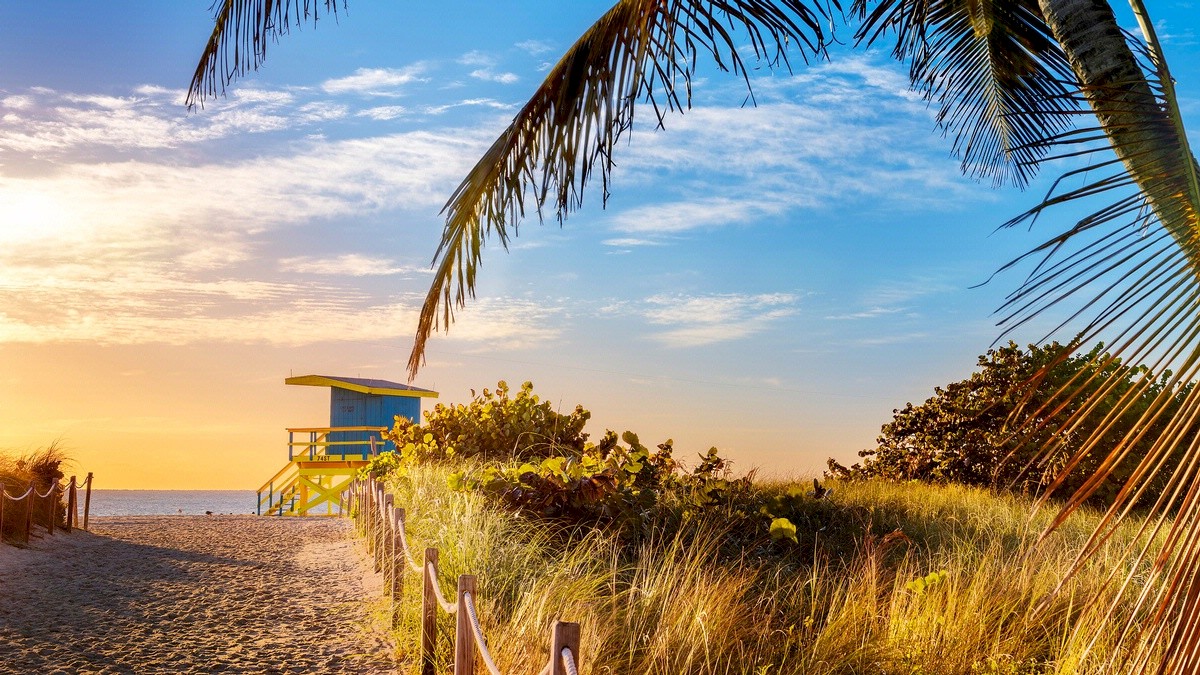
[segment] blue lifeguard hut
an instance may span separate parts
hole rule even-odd
[[[397,415],[418,422],[422,398],[437,398],[438,392],[386,380],[315,375],[287,377],[284,384],[330,387],[330,421],[327,427],[288,428],[288,464],[258,490],[258,513],[277,515],[305,515],[323,505],[325,513],[334,514],[339,495],[361,467],[366,466],[374,453],[395,450],[383,438],[383,433],[392,427]]]

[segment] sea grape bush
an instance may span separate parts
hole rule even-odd
[[[894,420],[883,426],[875,448],[858,453],[866,461],[847,467],[830,458],[828,475],[845,479],[921,480],[1037,492],[1078,452],[1097,424],[1108,424],[1108,431],[1076,468],[1062,489],[1071,493],[1093,472],[1115,442],[1130,433],[1163,389],[1172,386],[1170,371],[1156,377],[1144,366],[1130,366],[1106,354],[1102,343],[1086,353],[1062,357],[1063,347],[1057,343],[1022,349],[1012,342],[979,357],[977,370],[967,379],[934,389],[934,395],[918,406],[911,403],[894,411]],[[1184,403],[1194,384],[1175,386],[1171,402],[1158,414],[1141,444],[1121,462],[1093,497],[1105,503],[1127,480],[1140,457]],[[1095,413],[1080,422],[1069,434],[1058,433],[1054,420],[1029,417],[1040,410],[1059,410],[1055,419],[1067,419],[1088,396],[1063,397],[1059,392],[1073,381],[1089,395],[1100,386],[1110,387]],[[1121,415],[1111,419],[1105,414],[1126,396],[1138,404],[1123,407]],[[1156,499],[1162,485],[1151,485],[1145,499]],[[1042,454],[1046,447],[1057,448],[1049,458]],[[1179,462],[1179,451],[1168,461]]]
[[[598,444],[587,443],[579,457],[560,455],[543,459],[540,463],[488,466],[452,474],[449,479],[453,489],[482,491],[506,507],[569,523],[607,523],[627,531],[638,530],[666,507],[687,517],[707,508],[728,504],[733,496],[748,489],[749,478],[735,479],[730,476],[728,461],[720,457],[716,448],[711,448],[694,469],[686,472],[673,457],[673,441],[669,439],[652,449],[644,445],[635,433],[627,431],[619,438],[609,430]]]
[[[561,414],[555,410],[549,401],[544,401],[534,394],[532,382],[524,382],[513,397],[506,381],[500,381],[494,391],[485,388],[479,395],[472,390],[473,400],[467,404],[449,405],[439,404],[424,414],[424,424],[415,424],[401,417],[396,418],[395,426],[384,436],[394,443],[405,460],[420,463],[452,459],[458,457],[473,457],[485,460],[534,459],[561,454],[577,456],[583,451],[588,435],[582,431],[591,414],[579,405],[569,414]]]
[[[466,405],[437,405],[419,425],[400,417],[385,437],[396,445],[397,452],[378,455],[364,471],[377,478],[391,477],[402,480],[410,466],[434,463],[458,468],[447,477],[451,490],[480,492],[504,508],[569,526],[611,528],[629,542],[711,516],[730,527],[729,543],[733,556],[757,546],[780,552],[797,545],[797,527],[818,529],[828,524],[825,517],[812,507],[813,497],[819,500],[826,492],[818,485],[806,493],[802,486],[783,491],[753,488],[750,477],[734,478],[729,463],[714,447],[699,456],[699,462],[689,469],[675,459],[672,439],[649,448],[631,430],[619,435],[609,429],[597,443],[591,443],[583,429],[591,414],[580,405],[571,414],[561,414],[533,393],[533,384],[525,381],[515,395],[502,380],[494,391],[485,389]]]

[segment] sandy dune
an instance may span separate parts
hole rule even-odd
[[[392,644],[370,624],[368,607],[381,599],[380,579],[369,571],[361,545],[352,540],[349,522],[342,519],[233,516],[98,517],[91,522],[91,533],[78,532],[45,538],[26,550],[0,545],[0,673],[394,673]]]

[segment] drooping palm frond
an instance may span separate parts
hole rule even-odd
[[[997,186],[1007,181],[1022,187],[1031,179],[1045,150],[1041,141],[1068,128],[1076,106],[1070,96],[1074,78],[1064,54],[1042,18],[1036,0],[856,0],[852,10],[864,19],[856,34],[857,41],[868,46],[892,33],[896,39],[893,56],[908,63],[911,85],[938,106],[937,123],[953,140],[955,152],[962,157],[963,173],[977,177],[990,177]]]
[[[214,0],[214,28],[202,54],[188,90],[186,105],[190,108],[203,104],[204,98],[224,92],[226,87],[233,79],[259,67],[264,60],[268,46],[295,27],[300,27],[310,22],[315,26],[321,16],[322,4],[326,15],[337,16],[338,0]]]
[[[1111,478],[1119,464],[1135,466],[1080,556],[1078,565],[1110,543],[1118,525],[1139,507],[1146,522],[1126,554],[1139,562],[1125,579],[1112,579],[1120,591],[1112,603],[1132,603],[1133,610],[1119,637],[1133,641],[1134,650],[1114,652],[1103,672],[1194,673],[1200,663],[1200,388],[1194,385],[1200,373],[1200,171],[1188,145],[1169,72],[1151,24],[1143,19],[1144,42],[1122,34],[1108,5],[1096,0],[1046,1],[1046,17],[1080,81],[1078,97],[1087,101],[1100,125],[1051,135],[1039,142],[1044,161],[1093,155],[1094,164],[1065,173],[1041,203],[1008,225],[1030,222],[1049,209],[1094,198],[1107,202],[1027,255],[1038,263],[1002,309],[1004,326],[1021,326],[1051,308],[1073,304],[1059,329],[1081,325],[1076,345],[1104,338],[1115,347],[1092,372],[1097,373],[1116,359],[1150,365],[1138,385],[1118,395],[1115,383],[1083,378],[1067,384],[1050,403],[1026,413],[1027,428],[1053,429],[1061,442],[1044,450],[1045,462],[1059,462],[1044,500],[1066,481],[1067,474],[1089,458],[1099,466],[1065,502],[1053,523],[1056,528]],[[1119,432],[1116,419],[1131,410],[1140,411],[1133,429]],[[1076,451],[1064,456],[1062,447],[1086,428],[1090,430]]]
[[[560,222],[582,203],[585,185],[598,171],[606,199],[615,143],[632,125],[636,103],[649,102],[661,127],[665,114],[690,106],[691,82],[699,56],[710,56],[718,68],[749,78],[740,47],[747,43],[756,60],[772,67],[787,64],[787,47],[797,44],[803,59],[822,53],[824,46],[823,20],[829,20],[829,10],[796,0],[621,0],[593,25],[563,56],[528,102],[460,184],[443,209],[448,218],[435,259],[435,277],[423,305],[408,368],[412,378],[422,364],[427,340],[433,330],[450,328],[455,307],[462,307],[473,293],[484,240],[493,235],[504,247],[531,204],[540,214],[549,201]]]

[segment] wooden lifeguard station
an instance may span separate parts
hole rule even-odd
[[[330,387],[330,417],[328,427],[288,428],[288,463],[258,490],[258,515],[282,515],[337,514],[339,494],[360,469],[369,463],[373,454],[394,450],[390,443],[383,440],[382,433],[392,427],[396,415],[415,421],[419,420],[421,398],[438,396],[437,392],[385,380],[311,375],[285,378],[285,384]]]

